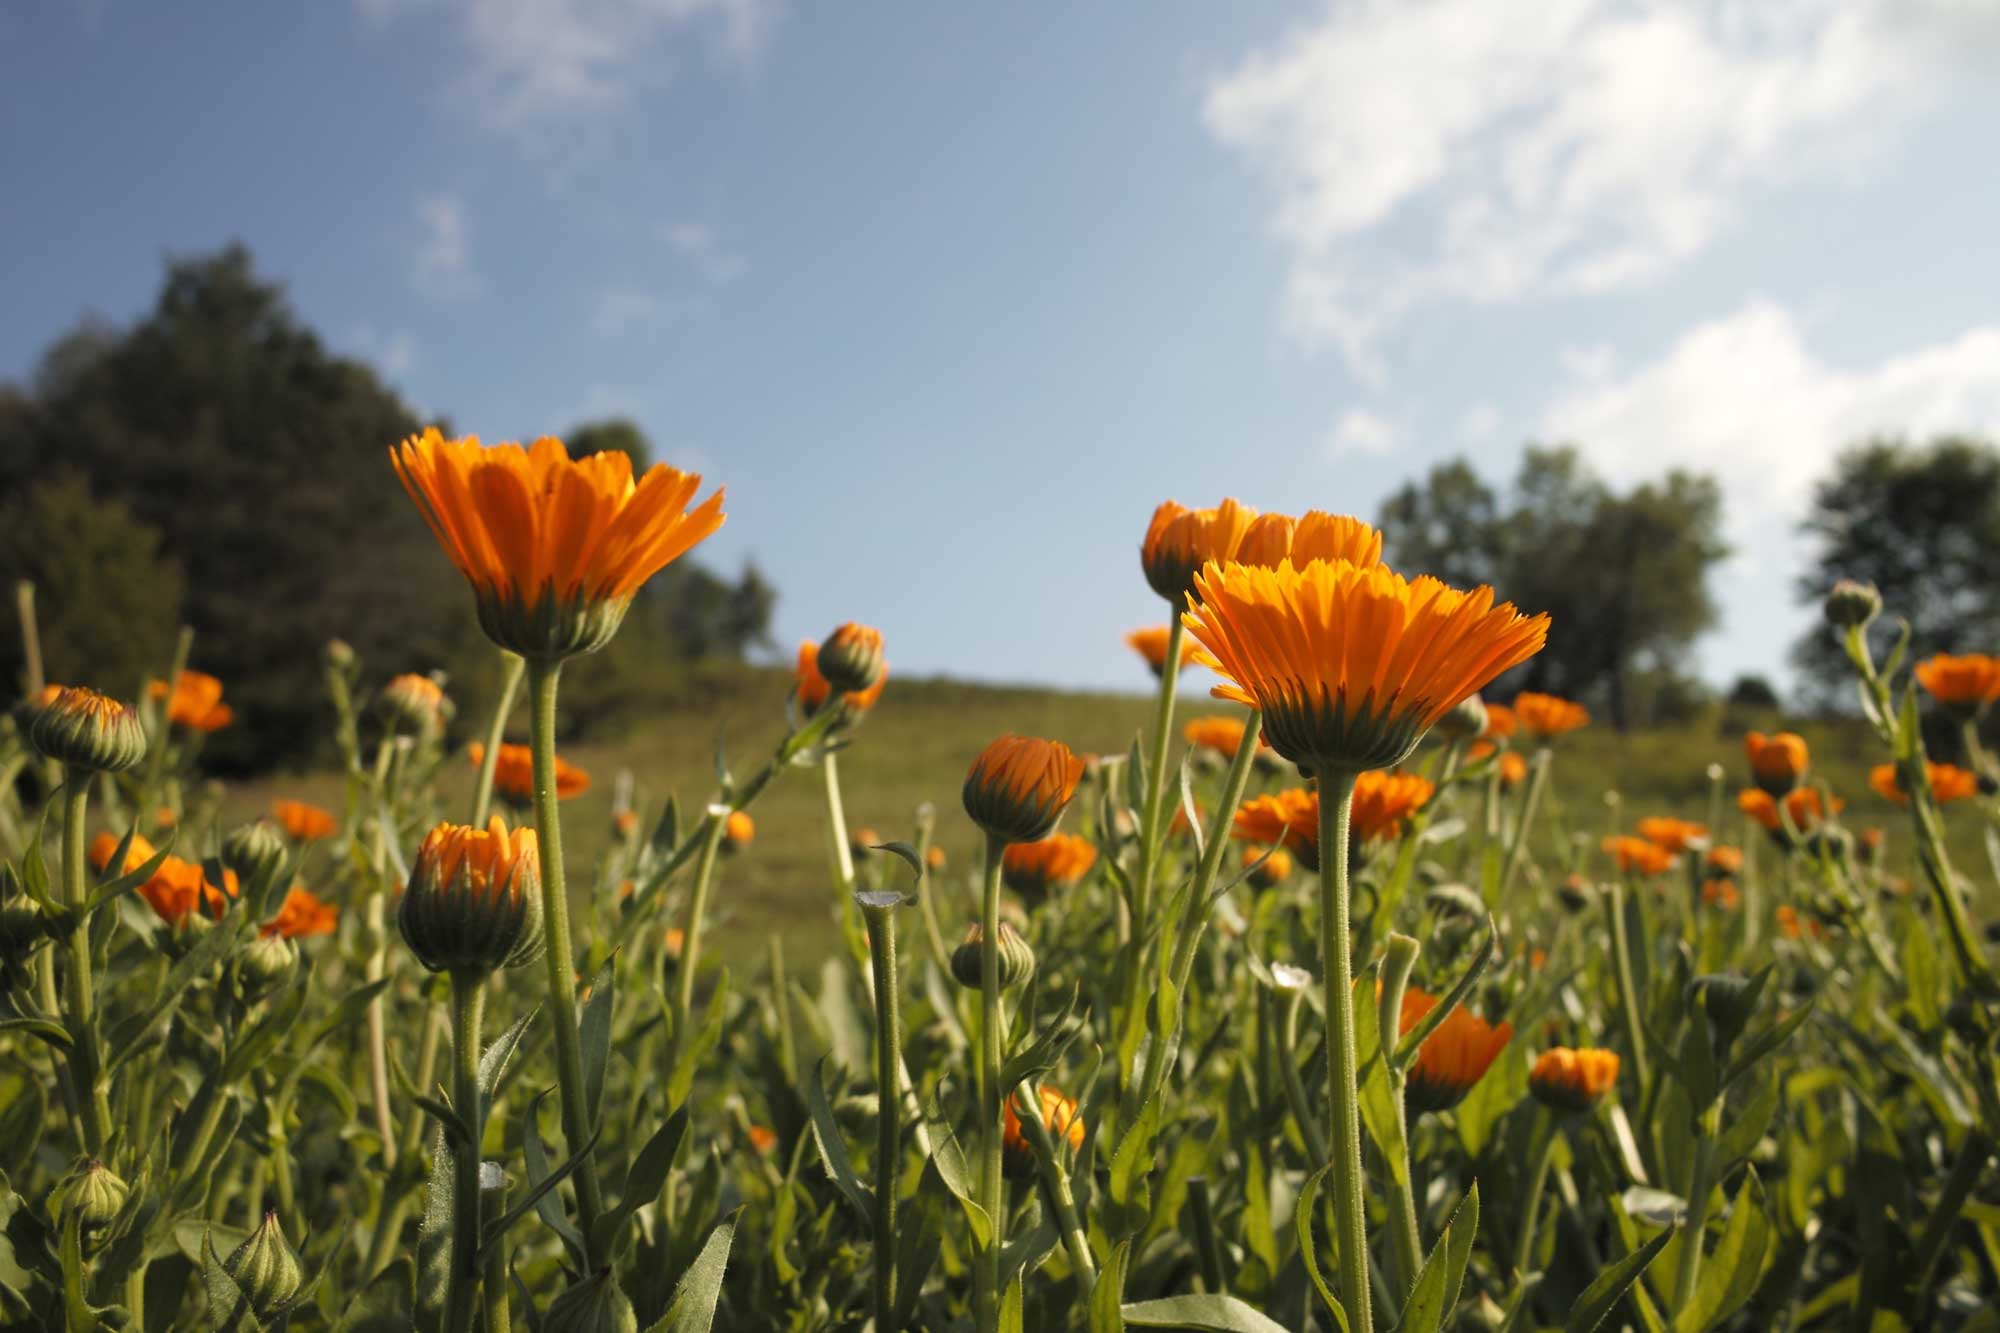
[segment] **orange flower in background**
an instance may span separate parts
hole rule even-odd
[[[1527,760],[1515,750],[1498,751],[1496,770],[1503,787],[1513,787],[1525,780],[1528,774]],[[1496,748],[1493,742],[1486,740],[1477,740],[1468,748],[1466,754],[1469,762],[1478,762],[1496,754]]]
[[[1194,576],[1207,561],[1232,561],[1258,511],[1226,498],[1218,507],[1204,510],[1190,510],[1173,501],[1164,502],[1155,510],[1141,545],[1141,563],[1149,585],[1178,612],[1192,588]]]
[[[739,850],[747,846],[753,841],[755,834],[755,826],[752,817],[742,810],[732,810],[726,818],[724,830],[725,845],[731,850]]]
[[[815,715],[832,692],[830,684],[820,672],[817,663],[820,646],[816,641],[802,641],[798,652],[795,670],[795,693],[801,712],[808,717]],[[886,686],[887,667],[869,689],[842,694],[842,699],[851,710],[864,713],[873,708]]]
[[[946,869],[948,858],[943,846],[932,845],[926,851],[924,860],[927,868],[934,873]]]
[[[702,478],[658,463],[635,480],[629,455],[615,449],[572,460],[561,441],[544,436],[525,449],[512,442],[484,448],[476,437],[447,441],[434,427],[389,451],[398,477],[446,554],[473,587],[482,627],[497,644],[532,658],[555,659],[600,648],[615,632],[635,592],[654,574],[714,533],[724,522],[721,489],[690,511]]]
[[[1645,838],[1619,835],[1605,838],[1602,845],[1604,850],[1612,855],[1621,872],[1649,875],[1659,874],[1671,868],[1675,861],[1675,853]]]
[[[1008,844],[1002,855],[1003,880],[1009,888],[1031,900],[1040,901],[1051,891],[1070,888],[1083,879],[1095,865],[1098,853],[1095,844],[1085,837],[1055,832],[1038,842]]]
[[[1305,788],[1292,788],[1242,801],[1232,823],[1232,837],[1257,844],[1283,846],[1294,852],[1305,867],[1316,871],[1318,867],[1318,794]]]
[[[1490,740],[1500,740],[1510,738],[1519,730],[1520,722],[1514,710],[1506,705],[1495,703],[1486,703],[1487,724],[1481,736]]]
[[[1538,652],[1547,638],[1547,616],[1524,617],[1510,604],[1495,605],[1490,587],[1461,593],[1426,575],[1409,581],[1384,567],[1314,560],[1302,569],[1287,561],[1270,570],[1235,564],[1209,566],[1195,576],[1195,602],[1182,621],[1206,650],[1203,658],[1227,679],[1211,693],[1262,710],[1266,735],[1275,752],[1302,765],[1355,771],[1390,767],[1408,755],[1436,720],[1497,675]]]
[[[973,761],[962,789],[962,801],[969,816],[988,834],[1008,842],[1035,842],[1049,834],[1072,798],[1083,771],[1084,763],[1060,742],[1008,734],[993,741]]]
[[[1281,883],[1290,876],[1293,870],[1293,858],[1281,848],[1269,848],[1252,844],[1243,847],[1241,862],[1246,869],[1250,869],[1249,882],[1256,889],[1268,889]]]
[[[684,932],[682,928],[674,927],[667,930],[662,937],[663,950],[668,959],[676,961],[680,959],[684,945]]]
[[[1701,901],[1705,906],[1716,907],[1726,911],[1733,911],[1738,907],[1740,899],[1738,888],[1732,879],[1724,877],[1706,879],[1701,885]]]
[[[1926,766],[1932,795],[1939,804],[1978,796],[1978,779],[1974,773],[1947,763],[1928,762]],[[1908,805],[1908,796],[1899,786],[1897,765],[1885,764],[1871,767],[1868,786],[1879,795],[1900,805]]]
[[[441,686],[433,677],[416,673],[403,673],[393,678],[384,686],[379,699],[380,708],[391,718],[421,731],[435,724],[447,710],[447,701]]]
[[[1818,788],[1800,787],[1784,798],[1784,806],[1793,824],[1803,832],[1821,823],[1828,813],[1837,813],[1844,808],[1845,802],[1839,798],[1832,798],[1830,810],[1824,809]],[[1777,804],[1767,792],[1754,788],[1739,791],[1738,802],[1739,809],[1769,831],[1777,834],[1783,827]]]
[[[280,826],[290,838],[298,842],[312,842],[328,837],[336,832],[338,825],[334,816],[321,807],[297,800],[281,799],[273,803],[272,812]]]
[[[1237,563],[1271,568],[1286,560],[1301,567],[1313,560],[1344,561],[1365,567],[1381,563],[1382,536],[1375,527],[1357,518],[1315,510],[1297,518],[1271,512],[1258,517],[1251,523],[1233,558]]]
[[[1185,740],[1193,747],[1211,750],[1228,759],[1234,759],[1247,729],[1245,719],[1217,716],[1205,716],[1188,720],[1183,729]],[[1270,749],[1260,734],[1258,745],[1260,750]]]
[[[178,927],[198,910],[212,919],[220,919],[227,909],[228,900],[237,896],[240,886],[236,873],[225,869],[221,889],[206,878],[203,866],[170,855],[163,860],[149,879],[138,887],[137,892],[169,926]]]
[[[1076,1101],[1050,1085],[1037,1085],[1035,1089],[1043,1123],[1048,1132],[1051,1142],[1059,1146],[1066,1141],[1071,1150],[1079,1150],[1083,1144],[1085,1129]],[[1017,1174],[1033,1168],[1035,1149],[1024,1133],[1017,1107],[1026,1089],[1020,1089],[1008,1098],[1004,1107],[1002,1145],[1008,1164]]]
[[[1728,845],[1716,845],[1709,849],[1704,859],[1704,867],[1710,874],[1727,876],[1740,873],[1744,860],[1742,849]]]
[[[289,888],[286,897],[275,917],[260,927],[260,934],[264,936],[279,935],[293,940],[334,933],[338,919],[338,907],[320,899],[301,884],[295,884]]]
[[[89,846],[88,859],[93,869],[101,874],[105,871],[122,840],[120,836],[107,832],[97,834]],[[128,873],[139,868],[155,854],[156,849],[144,836],[134,833],[124,863],[118,874]]]
[[[1779,904],[1775,911],[1775,917],[1780,934],[1787,939],[1796,940],[1808,935],[1815,940],[1824,939],[1827,933],[1824,925],[1816,919],[1801,916],[1791,904]]]
[[[1148,626],[1130,631],[1124,636],[1124,641],[1139,654],[1156,676],[1160,675],[1164,670],[1170,632],[1170,626]],[[1177,671],[1184,671],[1191,662],[1184,645],[1177,666]]]
[[[1434,784],[1420,775],[1367,771],[1358,776],[1352,804],[1350,837],[1356,842],[1391,841],[1401,835],[1403,821],[1425,805],[1435,791]],[[1317,803],[1315,799],[1315,820],[1317,816]]]
[[[753,1124],[748,1127],[748,1139],[754,1151],[761,1155],[767,1155],[774,1151],[779,1141],[777,1133],[769,1127]]]
[[[1921,686],[1939,703],[1961,717],[1974,717],[1984,712],[2000,695],[2000,659],[1984,654],[1951,655],[1939,654],[1926,659],[1914,668],[1914,675]]]
[[[1745,735],[1745,747],[1754,783],[1775,798],[1785,796],[1800,784],[1809,766],[1809,749],[1803,738],[1794,733],[1784,732],[1768,736],[1754,730]]]
[[[1586,726],[1590,720],[1589,712],[1581,705],[1554,695],[1534,692],[1522,692],[1513,699],[1512,710],[1519,727],[1534,737],[1545,740]]]
[[[148,694],[153,700],[167,700],[167,715],[170,723],[203,733],[212,733],[229,725],[233,719],[233,708],[221,702],[224,687],[219,679],[206,673],[189,669],[181,671],[170,692],[167,682],[156,679],[148,683]]]
[[[1710,830],[1705,825],[1668,817],[1650,817],[1639,820],[1636,827],[1638,835],[1672,853],[1683,852],[1692,843],[1706,839]]]
[[[1592,1048],[1576,1049],[1557,1047],[1544,1052],[1536,1059],[1529,1076],[1530,1091],[1538,1100],[1558,1110],[1574,1113],[1588,1112],[1615,1087],[1620,1069],[1620,1058],[1614,1051]]]
[[[533,757],[531,747],[523,744],[505,743],[500,746],[496,761],[494,787],[503,797],[517,804],[529,804],[533,798]],[[569,799],[589,789],[590,781],[588,773],[557,756],[555,760],[556,795],[559,800]],[[478,741],[468,746],[469,761],[476,769],[484,762],[485,746]]]
[[[1424,1040],[1409,1071],[1405,1094],[1410,1107],[1418,1111],[1442,1111],[1457,1105],[1486,1072],[1513,1034],[1511,1023],[1489,1024],[1460,1005]],[[1399,1036],[1409,1034],[1438,1003],[1437,998],[1410,986],[1404,993],[1399,1018]]]

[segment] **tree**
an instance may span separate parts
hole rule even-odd
[[[1686,658],[1694,640],[1714,623],[1717,611],[1707,585],[1708,571],[1728,553],[1720,538],[1721,496],[1714,479],[1676,471],[1621,495],[1593,474],[1573,447],[1528,448],[1509,494],[1495,493],[1462,458],[1445,464],[1390,497],[1381,513],[1389,561],[1405,573],[1432,573],[1458,586],[1488,582],[1525,610],[1550,612],[1554,626],[1546,650],[1498,682],[1497,694],[1529,688],[1602,701],[1615,725],[1628,727],[1638,712],[1641,696],[1656,708],[1685,695]]]
[[[1940,652],[1991,651],[2000,646],[2000,574],[1995,573],[1994,552],[2000,549],[2000,454],[1986,441],[1945,436],[1920,447],[1899,439],[1876,438],[1847,449],[1818,488],[1801,529],[1816,542],[1817,554],[1810,571],[1796,585],[1801,604],[1816,606],[1837,579],[1848,578],[1875,583],[1889,612],[1872,627],[1880,650],[1897,633],[1896,618],[1907,618],[1913,628],[1912,651],[1918,658]],[[1851,667],[1836,635],[1817,625],[1794,646],[1793,657],[1809,693],[1828,701],[1851,697]]]

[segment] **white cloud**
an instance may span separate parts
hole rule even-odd
[[[676,255],[708,281],[720,284],[739,276],[748,266],[747,259],[724,243],[715,228],[705,224],[685,223],[666,224],[661,230],[661,236]]]
[[[385,336],[377,332],[373,326],[364,323],[356,326],[346,341],[354,356],[372,365],[383,378],[392,382],[404,380],[416,367],[418,360],[418,347],[414,336],[406,330],[393,331]]]
[[[1541,424],[1545,439],[1576,443],[1610,477],[1626,483],[1658,477],[1665,464],[1715,475],[1724,486],[1729,539],[1737,550],[1718,583],[1726,606],[1726,631],[1771,642],[1766,668],[1774,666],[1785,641],[1771,626],[1796,624],[1801,615],[1791,603],[1792,584],[1811,554],[1796,530],[1817,483],[1843,448],[1871,434],[1892,434],[1918,441],[1946,432],[2000,435],[2000,324],[1972,328],[1952,338],[1859,368],[1830,366],[1809,347],[1798,322],[1786,308],[1757,298],[1734,313],[1688,331],[1657,360],[1621,376],[1600,363],[1578,373],[1547,409]]]
[[[623,102],[637,83],[659,78],[667,43],[691,32],[705,35],[720,58],[740,66],[753,65],[767,45],[778,17],[778,0],[434,0],[451,13],[473,63],[465,82],[476,89],[495,120],[513,124],[594,111]],[[364,19],[377,24],[417,5],[421,0],[354,0]]]
[[[418,287],[430,295],[447,298],[459,298],[477,295],[481,284],[473,263],[470,227],[462,200],[448,192],[419,196],[415,208],[418,238],[414,261]]]
[[[594,301],[590,321],[592,331],[600,337],[615,338],[621,336],[635,326],[651,320],[660,311],[660,303],[653,294],[634,287],[614,286],[600,290]]]
[[[1293,257],[1286,300],[1291,327],[1306,340],[1340,345],[1363,373],[1380,377],[1376,340],[1414,312],[1442,305],[1614,291],[1655,280],[1714,241],[1758,188],[1857,163],[1925,105],[1975,46],[1990,51],[2000,24],[1957,0],[1712,0],[1683,4],[1572,0],[1500,5],[1489,0],[1371,0],[1340,6],[1210,83],[1203,110],[1210,133],[1261,167],[1275,191],[1274,232]]]
[[[1396,448],[1400,434],[1395,425],[1384,417],[1362,409],[1350,409],[1339,418],[1327,441],[1327,456],[1334,458],[1355,454],[1385,454]]]

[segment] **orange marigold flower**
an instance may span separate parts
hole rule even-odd
[[[1515,750],[1498,751],[1496,767],[1502,787],[1514,787],[1526,779],[1528,772],[1527,760]],[[1486,740],[1477,740],[1466,751],[1468,761],[1476,763],[1496,754],[1496,747],[1493,742]]]
[[[1928,780],[1933,797],[1940,804],[1978,796],[1978,779],[1974,773],[1947,763],[1927,762]],[[1879,795],[1900,805],[1908,804],[1908,796],[1901,788],[1896,764],[1885,764],[1871,767],[1868,786]]]
[[[502,819],[494,815],[485,828],[442,822],[425,836],[412,866],[410,882],[399,905],[398,921],[403,938],[428,970],[482,973],[496,968],[521,966],[539,955],[543,943],[539,846],[536,830],[524,827],[509,831]]]
[[[1316,792],[1303,788],[1292,788],[1242,801],[1232,823],[1232,837],[1263,845],[1280,845],[1296,853],[1301,864],[1310,870],[1318,870],[1318,798]]]
[[[88,859],[94,870],[100,873],[105,871],[122,840],[120,836],[107,832],[97,834],[89,846]],[[134,833],[120,874],[128,873],[140,867],[155,854],[155,848],[144,836]]]
[[[822,707],[832,692],[832,687],[818,669],[819,644],[810,640],[800,642],[795,669],[795,696],[802,714],[810,718]],[[868,689],[842,694],[842,698],[847,707],[854,712],[867,712],[876,704],[886,686],[887,672],[885,667],[881,676]]]
[[[1218,507],[1204,510],[1190,510],[1173,501],[1164,502],[1155,510],[1141,545],[1141,564],[1149,585],[1178,612],[1192,588],[1195,574],[1210,560],[1232,561],[1258,511],[1226,498]]]
[[[1072,834],[1054,833],[1038,842],[1009,844],[1002,854],[1002,875],[1007,886],[1031,901],[1040,902],[1050,891],[1070,888],[1082,880],[1094,866],[1097,858],[1097,848],[1089,839]]]
[[[1604,850],[1613,856],[1620,871],[1645,875],[1659,874],[1671,868],[1675,860],[1675,853],[1645,838],[1619,835],[1605,838],[1602,845]]]
[[[1062,742],[1009,735],[994,740],[973,761],[961,793],[967,814],[989,835],[1013,843],[1038,841],[1052,830],[1071,799],[1085,766]]]
[[[1352,803],[1351,836],[1357,842],[1391,841],[1401,835],[1402,821],[1424,806],[1434,792],[1434,783],[1422,777],[1410,774],[1367,771],[1358,775]],[[1316,820],[1318,801],[1316,795],[1313,802]]]
[[[821,643],[816,659],[816,668],[831,687],[845,693],[859,693],[873,689],[881,683],[887,672],[887,665],[883,655],[883,636],[877,628],[847,621],[839,626]]]
[[[1183,729],[1184,736],[1189,745],[1198,748],[1212,750],[1227,759],[1234,759],[1241,745],[1247,726],[1245,719],[1219,716],[1205,716],[1188,720]],[[1259,750],[1268,750],[1269,746],[1259,734]]]
[[[1775,917],[1780,933],[1784,938],[1796,940],[1808,935],[1817,940],[1826,938],[1826,930],[1823,924],[1816,919],[1800,915],[1791,904],[1779,904],[1775,911]]]
[[[932,845],[925,852],[925,863],[928,869],[933,872],[941,871],[947,867],[947,855],[943,847],[938,845]]]
[[[725,820],[724,834],[725,842],[729,848],[739,850],[747,846],[753,841],[755,834],[755,826],[752,817],[742,810],[732,810]]]
[[[87,687],[46,686],[35,701],[16,716],[33,748],[44,756],[83,774],[122,771],[138,763],[147,753],[147,736],[136,709]]]
[[[319,806],[292,799],[281,799],[274,802],[272,812],[280,826],[296,842],[312,842],[331,836],[336,832],[338,825],[334,815]]]
[[[275,917],[261,926],[260,933],[265,936],[277,935],[292,939],[331,934],[337,927],[338,907],[320,899],[300,883],[289,887],[286,897]]]
[[[1515,697],[1512,708],[1519,727],[1537,738],[1546,739],[1584,727],[1591,721],[1588,711],[1581,705],[1554,695],[1534,692],[1522,692]]]
[[[525,805],[533,801],[534,789],[532,748],[526,744],[502,743],[497,754],[494,781],[495,790],[514,804]],[[557,756],[555,760],[556,795],[559,800],[569,799],[589,789],[591,780],[588,773]],[[478,741],[468,746],[469,761],[476,769],[484,762],[485,746]]]
[[[1668,817],[1647,817],[1638,821],[1636,828],[1639,837],[1656,844],[1670,852],[1677,853],[1684,851],[1693,843],[1707,838],[1709,831],[1706,825]]]
[[[1242,848],[1242,865],[1250,870],[1249,881],[1253,888],[1261,890],[1274,887],[1290,877],[1293,869],[1292,857],[1281,848],[1269,848],[1252,844]]]
[[[1418,1111],[1442,1111],[1457,1105],[1486,1072],[1513,1034],[1511,1023],[1489,1024],[1460,1005],[1423,1041],[1409,1072],[1405,1095],[1410,1106]],[[1410,1033],[1438,1003],[1437,998],[1412,987],[1404,991],[1399,1019],[1399,1036]]]
[[[777,1133],[770,1127],[752,1124],[748,1129],[748,1138],[753,1150],[762,1155],[767,1155],[774,1151],[779,1141]]]
[[[407,725],[418,731],[424,731],[436,723],[445,712],[447,702],[441,686],[433,677],[416,673],[403,673],[393,678],[385,685],[379,698],[379,705],[384,714],[395,722]]]
[[[1044,1084],[1035,1088],[1043,1123],[1053,1143],[1059,1146],[1066,1141],[1071,1150],[1080,1150],[1085,1136],[1085,1125],[1079,1114],[1076,1101],[1051,1086]],[[1017,1106],[1026,1089],[1020,1089],[1004,1105],[1002,1146],[1009,1168],[1017,1175],[1033,1169],[1035,1149],[1024,1134]]]
[[[1519,730],[1520,724],[1518,716],[1514,710],[1507,705],[1489,702],[1485,706],[1488,720],[1481,736],[1491,740],[1509,739]]]
[[[1250,525],[1233,559],[1240,564],[1274,567],[1285,559],[1301,567],[1313,560],[1344,561],[1365,567],[1380,564],[1382,535],[1375,527],[1357,518],[1315,510],[1297,518],[1271,512],[1257,517]]]
[[[662,937],[663,950],[668,960],[679,961],[684,947],[684,932],[682,928],[674,927],[667,930]]]
[[[236,873],[225,869],[223,886],[219,888],[205,877],[204,866],[169,855],[136,891],[169,926],[178,927],[198,910],[211,919],[220,919],[226,910],[229,899],[237,896],[240,886]]]
[[[148,683],[149,698],[167,701],[167,715],[170,723],[203,733],[211,733],[229,725],[233,719],[233,708],[221,702],[224,687],[217,677],[187,668],[178,675],[170,692],[167,682],[157,679]]]
[[[1615,1052],[1594,1048],[1576,1049],[1557,1047],[1544,1052],[1536,1059],[1529,1076],[1530,1091],[1537,1099],[1557,1110],[1574,1113],[1588,1112],[1616,1086],[1621,1060]]]
[[[1713,877],[1703,881],[1701,888],[1701,900],[1704,905],[1732,912],[1738,907],[1740,899],[1739,891],[1733,879],[1725,877]]]
[[[1977,717],[2000,696],[2000,659],[1984,654],[1951,655],[1939,654],[1924,660],[1913,669],[1920,685],[1939,703],[1960,717]]]
[[[572,460],[561,441],[544,436],[527,449],[510,442],[486,449],[476,437],[447,441],[434,427],[390,450],[397,475],[446,554],[472,585],[482,627],[498,645],[534,659],[552,660],[601,648],[615,632],[639,586],[718,529],[724,521],[721,489],[689,511],[702,478],[658,463],[635,480],[629,455],[613,449]]]
[[[1783,732],[1768,736],[1754,730],[1745,735],[1745,747],[1754,784],[1776,798],[1785,796],[1800,784],[1809,766],[1809,749],[1804,739],[1795,733]]]
[[[1124,637],[1124,641],[1141,656],[1156,677],[1164,672],[1170,632],[1170,626],[1148,626],[1129,631]],[[1179,655],[1176,671],[1184,671],[1191,661],[1184,645]]]
[[[636,811],[629,809],[622,809],[614,812],[612,819],[612,832],[615,839],[628,840],[634,837],[639,829],[639,819]]]
[[[1494,605],[1491,588],[1461,593],[1426,575],[1409,581],[1384,567],[1315,560],[1300,568],[1285,560],[1274,569],[1211,564],[1195,576],[1195,602],[1182,621],[1203,645],[1205,660],[1226,678],[1211,693],[1262,710],[1266,737],[1279,755],[1317,769],[1360,770],[1391,767],[1409,754],[1430,726],[1465,697],[1542,648],[1548,628],[1547,616],[1524,617],[1510,604]]]
[[[1838,813],[1846,803],[1839,798],[1832,798],[1830,810],[1824,809],[1818,788],[1799,787],[1784,798],[1784,805],[1793,825],[1804,832],[1821,823],[1828,813]],[[1783,827],[1777,804],[1768,792],[1754,788],[1739,791],[1738,802],[1739,809],[1769,831],[1779,834]]]
[[[1716,845],[1709,849],[1704,859],[1704,867],[1710,874],[1726,876],[1740,873],[1744,860],[1742,849],[1728,845]]]

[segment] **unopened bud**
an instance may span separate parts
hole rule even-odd
[[[39,753],[68,767],[89,772],[118,772],[136,765],[147,753],[147,739],[135,709],[90,689],[64,687],[49,693],[35,706],[27,729],[30,742]]]
[[[238,992],[245,1004],[254,1004],[277,991],[292,978],[299,958],[299,949],[294,941],[280,934],[259,935],[244,947],[235,964]]]
[[[257,1320],[268,1322],[283,1314],[298,1293],[304,1279],[299,1259],[285,1238],[276,1211],[267,1211],[261,1223],[246,1240],[223,1260],[222,1268],[236,1284]]]
[[[1882,610],[1882,598],[1874,584],[1843,579],[1837,581],[1826,597],[1823,607],[1825,616],[1830,624],[1843,629],[1864,626],[1873,620]]]
[[[72,1214],[76,1215],[83,1233],[99,1231],[110,1224],[122,1210],[129,1195],[129,1188],[125,1181],[100,1161],[90,1160],[73,1169],[53,1190],[48,1201],[48,1211],[60,1223],[65,1223]]]
[[[270,822],[259,820],[236,828],[223,841],[220,858],[225,868],[234,871],[253,893],[273,882],[282,872],[291,851],[282,832]]]
[[[1036,961],[1033,949],[1011,924],[1002,921],[999,927],[997,951],[999,984],[1004,991],[1024,984],[1034,976]],[[952,952],[949,967],[955,979],[968,989],[980,989],[982,985],[982,953],[983,931],[976,923],[968,931],[963,943]]]
[[[883,640],[880,631],[871,627],[850,622],[837,627],[818,648],[817,668],[834,692],[842,694],[861,693],[873,688],[883,677],[886,667],[883,655]]]
[[[431,971],[483,971],[524,965],[539,956],[543,945],[541,887],[536,833],[531,829],[509,830],[496,815],[485,830],[441,822],[427,835],[420,849],[397,915],[401,932],[418,959]]]
[[[1470,739],[1480,736],[1485,732],[1488,722],[1487,711],[1480,697],[1474,694],[1461,701],[1443,716],[1434,727],[1437,733],[1446,740]]]

